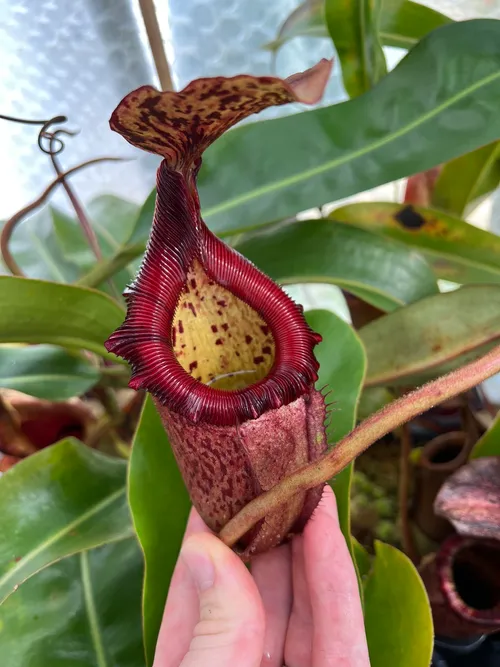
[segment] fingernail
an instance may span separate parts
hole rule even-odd
[[[188,539],[182,549],[180,555],[190,574],[198,590],[201,592],[205,591],[214,585],[215,577],[215,569],[214,564],[207,549],[201,544],[195,540]]]

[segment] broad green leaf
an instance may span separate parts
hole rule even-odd
[[[365,625],[370,657],[371,667],[428,667],[431,661],[433,646],[433,627],[431,610],[425,588],[417,571],[411,562],[404,554],[388,544],[376,542],[373,568],[365,583]]]
[[[498,103],[500,96],[500,22],[493,20],[475,20],[453,23],[431,33],[415,46],[395,69],[364,95],[344,103],[294,115],[245,125],[228,132],[206,151],[199,181],[203,216],[215,232],[247,229],[309,209],[432,167],[499,138],[500,126]]]
[[[140,597],[143,566],[141,552],[135,538],[129,538],[66,558],[41,571],[21,586],[0,608],[0,653],[4,667],[143,667]]]
[[[358,96],[372,88],[387,72],[385,57],[379,40],[378,29],[381,0],[325,0],[324,8],[326,24],[341,63],[344,87],[351,98]]]
[[[439,278],[459,283],[488,283],[500,281],[500,237],[471,225],[456,217],[437,210],[394,203],[375,203],[363,202],[342,207],[333,211],[328,217],[332,220],[366,229],[416,248],[423,253]]]
[[[379,29],[379,37],[384,45],[407,49],[411,48],[428,33],[437,28],[452,22],[450,18],[432,9],[417,2],[396,0],[383,0],[381,9]],[[275,40],[264,47],[275,52],[288,41],[296,37],[308,37],[325,38],[329,36],[324,17],[324,0],[307,0],[294,10],[282,25]]]
[[[358,335],[350,325],[332,312],[325,310],[310,310],[305,315],[307,321],[311,328],[322,336],[323,340],[315,349],[315,355],[320,365],[319,376],[316,387],[325,394],[331,392],[326,399],[326,403],[330,405],[330,425],[328,429],[328,442],[333,443],[338,441],[351,431],[355,424],[357,407],[366,369],[366,357],[363,346]]]
[[[500,184],[500,142],[496,141],[451,161],[445,164],[436,182],[433,193],[432,202],[435,207],[460,216],[467,214],[471,205],[496,189]]]
[[[52,219],[53,230],[58,244],[65,258],[73,263],[78,269],[78,275],[82,270],[86,270],[97,260],[85,237],[79,222],[71,216],[55,207],[50,207],[49,211]]]
[[[358,335],[350,325],[333,313],[325,310],[313,310],[306,313],[306,319],[311,328],[322,335],[323,340],[315,350],[315,355],[320,365],[319,376],[316,387],[325,393],[331,389],[331,394],[326,398],[327,403],[331,402],[331,422],[327,431],[329,443],[336,442],[349,433],[355,425],[357,408],[366,370],[366,356]],[[350,529],[350,493],[353,464],[350,464],[330,482],[336,496],[340,525],[354,563],[356,563]]]
[[[318,283],[323,282],[334,283],[383,310],[387,311],[437,292],[436,280],[425,260],[416,252],[405,249],[401,245],[361,230],[323,220],[311,220],[272,228],[256,233],[237,244],[237,250],[247,257],[278,282],[285,284],[312,282]]]
[[[142,243],[145,245],[151,230],[156,200],[156,189],[154,189],[147,198],[141,207],[129,236],[126,241],[126,245],[133,245],[138,243]]]
[[[129,501],[135,528],[145,557],[145,575],[143,593],[143,621],[145,656],[148,667],[152,665],[156,643],[171,577],[178,555],[190,507],[190,501],[160,419],[152,401],[148,396],[146,401],[133,444],[129,475]]]
[[[104,255],[109,257],[123,243],[129,239],[135,226],[141,207],[138,205],[129,201],[112,195],[100,195],[88,203],[86,208],[90,219],[98,237]]]
[[[475,444],[471,452],[470,457],[472,459],[481,457],[496,456],[500,456],[500,411],[489,428]]]
[[[107,259],[115,255],[127,241],[132,233],[139,215],[140,207],[124,199],[111,195],[101,195],[88,203],[85,208],[87,215],[96,235],[103,258]],[[79,276],[88,272],[96,263],[96,258],[91,249],[78,221],[63,214],[56,210],[52,210],[53,221],[59,243],[66,257],[79,267]],[[120,293],[135,276],[135,270],[131,267],[126,267],[117,272],[113,279],[117,289]]]
[[[97,291],[85,288],[14,277],[1,276],[0,281],[0,342],[48,343],[70,348],[83,348],[104,356],[108,356],[103,344],[106,339],[123,321],[124,312],[112,299]]]
[[[0,497],[3,509],[0,525],[0,602],[16,590],[18,586],[35,573],[50,564],[67,556],[105,543],[122,539],[133,534],[127,505],[125,484],[126,466],[124,461],[108,457],[71,438],[45,449],[23,460],[0,477]]]
[[[374,413],[381,409],[395,398],[391,392],[385,387],[365,387],[361,395],[358,408],[358,421],[361,421],[367,418]]]
[[[0,387],[14,389],[33,396],[50,400],[58,401],[81,395],[91,388],[100,379],[100,373],[97,367],[92,365],[82,357],[51,345],[37,345],[35,346],[0,346]]]
[[[88,214],[96,233],[104,257],[111,257],[122,248],[132,233],[140,211],[140,206],[126,200],[110,195],[103,195],[91,201],[87,207]],[[126,266],[123,270],[113,276],[113,280],[120,294],[134,278],[137,270],[132,266]]]
[[[442,374],[480,356],[500,339],[500,286],[470,285],[454,291],[429,297],[372,322],[361,329],[359,334],[367,352],[368,366],[366,385],[400,385],[417,384]]]
[[[9,246],[14,258],[26,276],[33,278],[45,279],[63,283],[75,280],[78,276],[78,266],[61,250],[53,227],[51,213],[47,207],[36,212],[18,224],[12,235]]]
[[[353,552],[355,557],[357,567],[360,578],[367,576],[371,568],[372,562],[372,558],[365,548],[361,545],[355,537],[352,537]]]

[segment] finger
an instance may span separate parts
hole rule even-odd
[[[191,536],[185,543],[181,551],[181,557],[196,585],[199,598],[199,616],[188,651],[181,663],[181,667],[259,667],[263,652],[265,625],[265,613],[257,588],[251,576],[239,558],[215,536],[206,534]]]
[[[291,547],[292,562],[293,600],[285,644],[285,664],[289,667],[311,667],[312,663],[313,619],[311,604],[305,572],[303,544],[303,536],[294,537]]]
[[[266,621],[262,662],[260,667],[282,667],[284,660],[284,649],[285,639],[292,603],[292,581],[290,545],[285,545],[253,558],[251,566],[251,572],[263,603]]]
[[[191,577],[183,561],[179,559],[174,570],[169,590],[161,627],[158,638],[155,654],[154,667],[177,667],[188,650],[193,631],[199,617],[199,604],[198,595]],[[194,508],[190,513],[185,533],[184,540],[196,533],[210,533],[208,528]]]
[[[303,540],[305,572],[308,584],[314,625],[312,663],[313,667],[337,667],[341,665],[352,667],[370,667],[364,627],[364,623],[357,579],[352,561],[339,525],[335,496],[330,488],[326,487],[321,501],[313,517],[304,530]]]

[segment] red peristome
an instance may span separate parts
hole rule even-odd
[[[500,599],[492,608],[478,609],[471,607],[464,601],[456,587],[453,569],[455,560],[461,551],[468,548],[482,546],[498,552],[498,562],[500,562],[500,542],[493,539],[480,539],[473,537],[466,537],[459,535],[455,535],[445,540],[436,556],[436,567],[441,590],[451,609],[459,616],[471,622],[485,626],[500,626]],[[499,578],[496,574],[496,583],[497,592],[500,591]],[[484,573],[480,573],[485,580],[487,578]],[[478,563],[476,567],[481,567]]]
[[[278,285],[237,252],[227,246],[208,230],[200,215],[198,198],[193,182],[189,182],[184,175],[171,169],[164,160],[158,171],[158,192],[153,227],[146,255],[138,277],[126,294],[128,307],[125,322],[106,342],[106,348],[129,361],[133,372],[130,387],[146,389],[163,405],[195,422],[202,421],[217,425],[234,425],[290,403],[309,391],[317,377],[318,364],[313,355],[313,348],[322,338],[309,328],[300,309]],[[243,389],[229,391],[213,388],[199,382],[185,371],[175,357],[172,340],[172,323],[179,298],[186,281],[188,271],[195,261],[199,262],[209,277],[253,308],[270,327],[276,346],[274,365],[265,378]]]

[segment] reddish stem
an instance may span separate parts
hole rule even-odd
[[[325,482],[333,477],[377,440],[427,410],[475,386],[500,371],[500,346],[497,346],[486,355],[467,365],[429,383],[391,403],[364,421],[320,459],[298,470],[249,503],[232,519],[228,522],[218,536],[231,547],[260,520],[299,493]]]
[[[102,260],[102,255],[96,235],[91,225],[81,204],[70,185],[67,181],[64,173],[57,158],[56,154],[51,152],[50,157],[57,176],[62,178],[61,183],[72,205],[81,227],[88,241],[90,247],[98,260]]]
[[[93,159],[80,164],[62,173],[51,183],[47,187],[38,198],[16,213],[5,223],[0,236],[0,252],[5,265],[13,275],[24,276],[23,272],[15,260],[9,248],[9,242],[16,225],[22,221],[27,215],[42,205],[56,187],[64,182],[64,179],[76,173],[85,167],[105,161],[121,161],[121,158],[105,157]]]

